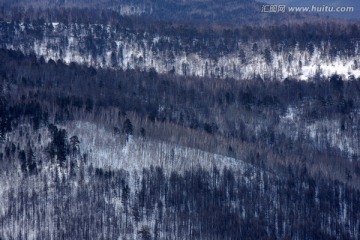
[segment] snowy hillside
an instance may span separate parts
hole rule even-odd
[[[321,17],[300,14],[289,20],[290,14],[265,14],[259,12],[261,4],[254,1],[176,0],[53,0],[19,1],[0,0],[0,240],[53,240],[112,239],[167,240],[288,239],[303,240],[334,239],[358,239],[360,231],[360,23],[325,19]]]
[[[196,167],[200,167],[204,169],[210,170],[216,167],[220,169],[227,168],[236,169],[243,173],[245,170],[250,168],[250,165],[246,164],[240,159],[236,159],[185,147],[178,146],[174,144],[167,143],[154,140],[147,140],[130,136],[130,138],[125,143],[121,143],[119,139],[113,133],[108,131],[101,127],[94,124],[81,122],[72,122],[64,127],[71,136],[75,135],[81,138],[80,148],[83,153],[88,153],[90,163],[95,167],[107,169],[125,169],[131,172],[136,171],[141,172],[143,168],[149,168],[150,166],[161,167],[167,172],[177,171],[182,172]]]
[[[359,48],[357,47],[351,55],[329,55],[330,46],[323,43],[321,47],[312,46],[311,50],[300,50],[298,44],[293,48],[272,49],[268,40],[250,43],[239,40],[235,44],[234,51],[217,51],[209,58],[209,53],[213,50],[210,42],[194,38],[183,43],[183,39],[176,39],[172,37],[128,30],[120,30],[108,25],[88,25],[53,23],[39,26],[34,26],[30,24],[14,24],[2,22],[0,27],[3,33],[0,38],[1,45],[9,49],[18,49],[28,54],[34,52],[38,57],[42,56],[46,59],[61,60],[67,63],[75,62],[98,67],[148,70],[153,68],[160,73],[173,72],[180,75],[243,79],[252,79],[257,78],[282,80],[289,77],[304,80],[322,77],[327,78],[334,74],[340,75],[345,79],[356,78],[360,77],[359,58]],[[12,38],[5,37],[5,34],[12,32]]]
[[[66,239],[70,240],[89,239],[185,239],[284,239],[291,235],[296,239],[355,239],[359,236],[360,202],[359,122],[360,96],[360,78],[345,82],[337,74],[328,80],[300,81],[292,79],[273,81],[221,79],[176,76],[172,73],[158,75],[153,71],[114,69],[121,65],[94,68],[73,63],[69,65],[40,58],[33,54],[25,55],[20,51],[0,50],[0,239]],[[108,46],[100,41],[94,45],[91,37],[65,51],[74,51],[80,60],[82,56],[76,47],[88,44],[91,58],[102,52]],[[12,41],[26,52],[37,38],[24,38]],[[61,51],[57,48],[59,43],[54,40],[51,48],[36,48],[43,53]],[[207,59],[206,51],[186,49]],[[134,35],[119,34],[132,43]],[[256,52],[264,47],[260,43],[250,51]],[[272,61],[270,49],[263,57]],[[62,39],[59,34],[44,39]],[[63,37],[64,50],[70,46]],[[85,27],[76,33],[86,35]],[[8,34],[8,38],[20,36]]]

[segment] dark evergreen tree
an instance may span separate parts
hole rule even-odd
[[[36,174],[37,172],[37,165],[35,157],[34,152],[30,146],[28,147],[27,156],[27,162],[28,170],[29,174]]]
[[[24,174],[27,174],[28,169],[27,166],[26,155],[24,150],[21,150],[19,153],[18,157],[20,162],[21,169]]]
[[[127,135],[133,135],[133,126],[130,120],[128,119],[126,119],[123,124],[123,132]]]

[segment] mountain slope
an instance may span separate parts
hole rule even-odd
[[[250,23],[261,22],[265,23],[284,20],[289,18],[289,14],[271,15],[261,13],[261,4],[252,0],[250,1],[244,1],[224,0],[220,1],[210,0],[185,1],[163,0],[153,1],[149,0],[133,1],[124,0],[108,1],[97,1],[93,0],[89,1],[78,0],[74,1],[54,1],[46,0],[28,1],[22,0],[18,1],[0,0],[0,6],[2,5],[6,8],[20,7],[49,8],[76,8],[111,9],[123,15],[131,15],[147,17],[163,21],[190,22],[239,25],[246,23]]]
[[[345,79],[360,78],[360,70],[358,63],[360,29],[358,25],[344,25],[335,23],[323,24],[298,24],[268,28],[246,27],[234,30],[228,29],[221,31],[215,31],[211,28],[199,29],[182,25],[178,27],[170,25],[155,30],[150,26],[144,29],[132,25],[134,21],[129,20],[126,25],[123,21],[119,24],[50,23],[46,24],[36,21],[29,23],[0,22],[0,46],[10,49],[19,49],[29,54],[34,52],[38,57],[44,56],[45,60],[61,60],[68,64],[74,62],[96,67],[149,70],[153,69],[160,73],[171,73],[187,76],[214,77],[218,78],[281,80],[288,78],[307,80],[317,78],[328,78],[335,74],[341,75]],[[306,29],[311,27],[314,31],[305,34]]]

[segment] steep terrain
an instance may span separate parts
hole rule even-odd
[[[291,235],[298,239],[356,239],[359,233],[358,191],[360,178],[359,149],[359,80],[343,81],[340,76],[334,75],[328,80],[307,81],[286,80],[282,82],[276,81],[199,78],[187,76],[180,77],[173,73],[159,74],[155,71],[88,67],[74,63],[67,65],[62,61],[46,60],[33,54],[27,56],[20,52],[1,49],[0,54],[0,77],[1,81],[0,122],[1,205],[0,214],[1,237],[20,239],[86,239],[91,235],[93,239],[115,238],[152,239],[180,238],[185,239],[282,238]]]
[[[287,14],[275,17],[261,13],[261,4],[251,0],[242,1],[226,0],[219,1],[211,0],[182,1],[166,0],[161,0],[157,1],[147,0],[139,0],[135,1],[123,0],[109,1],[105,0],[101,1],[89,0],[91,1],[77,0],[70,1],[64,0],[38,0],[29,2],[24,0],[18,1],[1,0],[0,3],[7,8],[11,7],[40,8],[44,8],[45,5],[48,8],[92,8],[100,10],[103,9],[111,9],[123,15],[138,16],[144,16],[163,21],[194,22],[216,23],[217,24],[224,23],[237,25],[251,22],[268,20],[275,21],[288,18]]]
[[[71,24],[57,23],[39,24],[38,22],[28,23],[1,22],[0,46],[10,49],[18,49],[28,54],[34,52],[38,57],[42,56],[47,60],[51,59],[56,60],[60,59],[66,63],[77,62],[88,66],[148,70],[152,68],[161,74],[170,72],[186,76],[194,76],[224,78],[247,79],[259,78],[269,80],[282,80],[286,78],[294,78],[304,80],[331,76],[336,73],[346,79],[360,77],[359,60],[359,41],[357,37],[360,33],[358,25],[349,26],[349,31],[342,29],[343,34],[337,32],[343,25],[334,23],[333,26],[323,25],[313,25],[301,24],[292,26],[299,31],[293,33],[290,26],[273,27],[273,32],[278,32],[285,38],[273,37],[270,30],[263,28],[243,28],[235,30],[225,30],[221,33],[210,30],[205,32],[189,27],[180,27],[176,28],[168,26],[159,32],[150,32],[146,30],[137,30],[132,27],[118,27],[106,24]],[[312,27],[320,31],[330,31],[330,37],[310,33],[302,39],[295,38],[308,27]],[[265,36],[260,38],[253,35],[256,31]],[[311,40],[304,43],[307,36]],[[342,35],[349,36],[345,40]]]
[[[254,1],[206,0],[110,1],[60,0],[14,1],[0,0],[0,239],[145,239],[302,239],[358,239],[360,231],[360,112],[359,23],[327,19],[301,14],[265,14],[260,12],[261,4]]]

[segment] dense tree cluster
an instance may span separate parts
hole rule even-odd
[[[16,128],[21,120],[31,124],[35,130],[40,126],[45,127],[50,123],[61,124],[74,120],[93,121],[111,126],[111,130],[116,134],[121,132],[127,135],[147,136],[175,142],[207,151],[238,157],[253,163],[263,162],[269,169],[276,169],[280,166],[306,164],[311,173],[334,171],[335,179],[346,181],[346,168],[353,177],[352,182],[356,185],[359,176],[353,169],[358,165],[359,127],[357,110],[360,104],[358,80],[344,81],[337,75],[328,80],[305,82],[287,79],[282,83],[277,82],[221,80],[214,79],[181,77],[170,74],[164,75],[134,70],[107,70],[81,66],[74,64],[67,66],[60,61],[56,63],[51,60],[47,63],[33,56],[25,56],[19,52],[2,50],[0,71],[9,103],[3,106],[3,134]],[[52,143],[63,143],[67,150],[58,149],[49,145],[50,157],[64,160],[64,151],[68,152],[69,146],[61,140],[65,138],[60,129],[52,131]],[[348,148],[340,148],[335,141],[336,137],[341,141],[348,141]],[[296,111],[296,117],[289,122],[286,117],[290,110]],[[262,161],[254,160],[258,152],[262,156]],[[315,134],[308,129],[315,126]],[[130,118],[126,115],[131,113],[134,117]]]
[[[186,50],[187,53],[198,52],[214,57],[237,51],[239,42],[261,42],[268,39],[272,50],[277,51],[293,49],[297,44],[300,50],[307,50],[311,56],[315,46],[334,57],[340,54],[349,55],[353,54],[360,35],[360,28],[358,23],[343,23],[335,20],[327,21],[313,21],[305,22],[289,21],[282,24],[267,26],[250,24],[246,25],[224,26],[212,27],[201,23],[192,25],[174,22],[158,21],[150,19],[122,16],[115,12],[101,11],[90,9],[59,9],[44,11],[40,10],[36,11],[24,11],[20,9],[10,11],[5,8],[0,11],[0,19],[3,42],[11,43],[19,27],[17,23],[21,22],[25,24],[24,35],[39,40],[53,31],[51,23],[63,23],[63,31],[75,24],[81,25],[82,31],[91,31],[92,37],[88,36],[89,46],[96,43],[96,49],[106,45],[104,41],[115,41],[114,37],[119,33],[126,36],[136,35],[136,38],[143,38],[147,42],[151,41],[155,36],[165,36],[151,47],[153,51],[164,51],[168,49],[178,51]],[[101,25],[111,26],[117,31],[108,36],[107,29],[102,28]],[[79,35],[79,29],[68,29],[70,34]],[[93,24],[98,25],[95,30],[89,29]],[[166,38],[172,40],[167,42]]]
[[[360,25],[303,14],[261,14],[261,2],[242,0],[182,0],[52,0],[18,1],[0,0],[0,239],[240,239],[359,239],[360,232],[360,78],[356,79],[359,68],[359,53]],[[323,72],[325,64],[340,64],[348,73],[331,74]],[[305,74],[308,81],[299,81]]]
[[[27,56],[18,51],[0,50],[1,114],[1,136],[0,160],[2,168],[1,179],[10,177],[16,183],[7,188],[0,219],[1,237],[29,239],[30,233],[41,238],[94,239],[110,239],[126,236],[143,239],[247,239],[262,238],[323,239],[356,239],[359,233],[358,185],[360,174],[357,149],[359,145],[359,79],[345,81],[339,76],[305,82],[287,79],[283,82],[270,82],[259,79],[252,81],[220,80],[211,78],[182,77],[171,74],[159,74],[155,71],[100,69],[74,64],[66,65],[61,61],[45,60],[34,55]],[[63,126],[73,120],[94,123],[107,126],[117,139],[125,144],[133,137],[157,139],[232,157],[251,164],[253,168],[243,174],[234,169],[215,169],[211,171],[195,167],[183,173],[166,172],[161,168],[149,168],[137,173],[91,167],[91,152],[82,153],[80,147],[82,136],[69,136]],[[350,138],[348,149],[336,145],[333,135],[345,142]],[[296,116],[288,116],[290,111],[296,111]],[[315,137],[309,130],[315,128]]]
[[[27,178],[16,187],[11,187],[9,192],[5,210],[0,219],[0,237],[7,239],[89,239],[110,239],[125,238],[146,239],[256,239],[357,239],[359,232],[359,192],[352,189],[336,181],[313,180],[304,169],[298,173],[289,168],[289,177],[279,178],[260,170],[254,170],[242,175],[233,170],[228,169],[207,171],[200,169],[192,169],[182,174],[175,172],[167,174],[160,168],[143,169],[138,175],[131,175],[123,170],[114,171],[94,168],[86,165],[86,169],[77,168],[73,176],[61,175],[56,171],[44,171],[35,178]],[[82,178],[80,172],[86,170]],[[12,231],[15,226],[18,231]]]
[[[156,19],[158,21],[167,21],[199,23],[232,24],[239,24],[260,21],[274,22],[294,18],[294,14],[281,14],[277,16],[261,13],[261,4],[253,0],[243,0],[239,1],[227,0],[218,1],[210,0],[185,1],[165,0],[152,1],[150,0],[142,0],[132,1],[126,0],[104,1],[97,1],[93,0],[89,1],[79,0],[68,1],[46,0],[38,0],[30,2],[21,0],[16,2],[7,0],[0,0],[0,6],[4,12],[11,10],[20,16],[25,12],[28,16],[32,17],[38,15],[43,16],[49,15],[49,11],[54,11],[60,15],[64,15],[69,11],[76,13],[73,18],[76,19],[82,19],[84,15],[77,12],[80,9],[85,12],[89,12],[99,19],[107,19],[110,12],[120,15],[140,16],[144,18]],[[298,15],[295,19],[304,19],[304,15]],[[88,14],[84,19],[91,19]]]
[[[159,72],[164,73],[168,72],[188,76],[194,75],[211,77],[245,79],[261,78],[267,80],[281,80],[287,76],[299,77],[303,74],[321,76],[326,64],[339,64],[339,60],[348,70],[345,74],[347,79],[358,69],[356,56],[360,53],[358,48],[360,32],[359,23],[344,23],[336,21],[323,22],[319,21],[307,23],[292,21],[276,26],[249,25],[228,27],[222,26],[216,27],[203,24],[193,25],[158,21],[141,18],[121,16],[115,12],[107,11],[97,13],[93,10],[73,9],[68,11],[57,9],[45,11],[15,10],[11,11],[3,10],[0,14],[0,46],[4,48],[18,49],[28,54],[34,52],[39,56],[44,56],[47,61],[50,57],[55,60],[60,59],[68,63],[72,61],[98,67],[120,68],[125,69],[129,68],[147,70],[154,68]],[[313,65],[322,65],[314,70]]]

